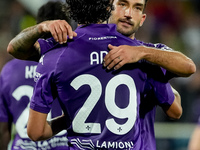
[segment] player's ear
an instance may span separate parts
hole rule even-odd
[[[143,14],[140,22],[140,28],[142,26],[147,16],[146,14]]]

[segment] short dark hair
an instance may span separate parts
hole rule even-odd
[[[52,1],[50,1],[40,7],[38,11],[36,19],[37,23],[38,23],[48,20],[57,20],[55,19],[65,20],[70,23],[70,19],[69,18],[66,4],[58,1],[54,2]]]
[[[50,1],[40,7],[37,14],[36,18],[37,24],[43,22],[43,21],[52,20],[58,20],[56,19],[62,20],[66,20],[70,25],[71,23],[71,21],[68,14],[68,9],[65,3],[59,2],[60,1],[52,2],[54,1]],[[46,39],[51,37],[52,36],[51,33],[47,33],[40,38],[42,38]]]
[[[110,17],[111,13],[111,12],[113,9],[113,0],[66,0],[66,2],[69,7],[69,9],[70,17],[74,19],[77,23],[82,24],[100,23],[106,20]]]

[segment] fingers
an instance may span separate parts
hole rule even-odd
[[[118,51],[118,47],[114,46],[110,44],[109,43],[108,47],[110,50],[110,51],[104,58],[104,62],[103,64],[105,68],[106,66],[108,70],[112,69],[112,68],[121,62],[122,60],[117,52]]]
[[[72,30],[72,29],[70,25],[64,20],[55,20],[57,21],[52,21],[50,25],[49,24],[50,31],[54,39],[61,44],[66,43],[67,41],[67,37],[69,37],[69,39],[74,39],[72,38],[77,36],[77,34],[73,31]]]
[[[111,51],[113,48],[111,47],[114,47],[110,44],[109,43],[108,47]]]
[[[122,59],[119,63],[114,66],[114,70],[118,70],[119,69],[123,66],[125,65],[125,61],[123,60]]]
[[[127,63],[128,63],[130,58],[129,59],[129,55],[132,53],[128,52],[128,51],[127,47],[125,45],[115,46],[114,46],[110,44],[109,43],[108,47],[110,50],[108,54],[104,57],[104,64],[103,62],[104,67],[105,67],[109,70],[114,68],[115,70],[119,69]]]
[[[111,50],[115,48],[117,48],[117,47],[110,44],[109,43],[108,48]]]
[[[76,37],[77,35],[77,33],[73,31],[73,37]]]
[[[104,58],[104,65],[106,66],[111,63],[111,62],[113,58],[111,58],[115,56],[111,56],[116,53],[116,50],[113,50],[114,48],[117,49],[117,47],[110,44],[109,43],[108,47],[110,50],[110,51]],[[117,55],[116,57],[118,57]]]
[[[55,26],[55,33],[56,34],[52,35],[56,41],[60,43],[61,44],[68,42],[67,41],[67,30],[65,26],[61,26],[59,23],[58,26]]]
[[[122,67],[124,63],[123,64],[124,61],[122,60],[124,59],[119,56],[113,59],[112,60],[108,65],[105,65],[105,67],[109,70],[114,68],[114,70],[116,70]]]
[[[104,67],[105,67],[109,70],[113,68],[116,69],[120,68],[121,66],[120,61],[121,63],[123,59],[124,58],[120,57],[121,56],[117,53],[110,52],[105,56],[104,61],[104,65],[103,63]]]

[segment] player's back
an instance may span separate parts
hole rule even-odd
[[[51,108],[51,104],[57,96],[66,116],[70,119],[67,123],[71,123],[68,129],[69,144],[70,149],[130,149],[143,150],[144,146],[141,134],[139,113],[140,97],[145,97],[146,93],[150,92],[154,92],[155,96],[158,100],[167,99],[175,99],[169,83],[162,79],[164,75],[162,69],[143,60],[133,64],[125,65],[122,69],[115,71],[114,70],[108,71],[103,67],[102,63],[104,55],[108,53],[108,44],[111,44],[115,46],[122,45],[127,45],[136,46],[141,45],[135,39],[133,40],[123,36],[116,31],[115,25],[98,25],[92,24],[94,25],[80,26],[76,31],[78,36],[66,44],[61,45],[59,44],[54,45],[53,49],[42,56],[38,65],[37,71],[36,86],[30,107],[36,111],[44,113],[48,112]],[[43,92],[41,95],[41,89]]]
[[[53,63],[48,61],[49,60],[55,59],[57,51],[61,50],[58,60],[55,61],[56,65],[54,72],[49,74],[54,74],[53,80],[57,85],[57,89],[60,101],[65,108],[65,113],[68,113],[72,121],[72,125],[68,131],[68,137],[73,147],[87,149],[138,149],[136,150],[142,149],[142,146],[140,134],[140,124],[138,110],[139,112],[140,95],[143,91],[146,78],[142,71],[138,68],[137,63],[130,68],[118,71],[106,71],[102,64],[103,58],[108,52],[107,44],[118,45],[122,44],[131,45],[138,45],[138,43],[133,40],[123,37],[115,31],[115,26],[111,25],[89,25],[91,26],[81,27],[76,31],[79,36],[73,40],[76,40],[73,42],[69,42],[65,49],[61,48],[46,54],[43,57],[43,62],[38,65],[45,65],[46,60],[50,63],[47,65],[52,67]]]
[[[13,59],[4,66],[1,73],[1,86],[2,92],[1,94],[6,101],[5,101],[10,111],[10,115],[13,116],[13,122],[16,123],[20,115],[27,106],[32,95],[34,83],[33,79],[35,74],[35,70],[38,63],[30,61],[25,61],[14,59]],[[24,105],[21,105],[21,99],[22,97],[23,99],[22,100]],[[24,98],[23,97],[27,96]]]
[[[15,137],[12,144],[12,149],[26,149],[30,148],[35,149],[57,149],[66,149],[67,142],[66,133],[65,131],[58,136],[47,141],[35,142],[31,141],[28,137],[26,129],[29,113],[29,105],[31,97],[33,92],[34,82],[35,71],[37,66],[37,62],[29,61],[24,61],[16,59],[13,59],[4,66],[1,73],[1,80],[0,82],[1,86],[0,91],[1,95],[0,102],[0,122],[14,122],[16,131]],[[55,117],[62,114],[62,112],[58,103],[54,103],[54,106],[51,114],[49,114],[49,120],[51,117]]]
[[[144,149],[144,145],[141,140],[142,136],[146,137],[146,131],[141,137],[140,129],[140,120],[138,117],[140,98],[144,91],[144,85],[148,76],[157,79],[158,77],[158,92],[154,97],[162,95],[164,88],[164,93],[166,93],[165,85],[160,85],[160,80],[164,75],[160,67],[152,65],[143,61],[133,64],[124,66],[123,69],[116,71],[108,71],[103,67],[102,62],[104,57],[108,52],[107,44],[111,44],[115,46],[122,45],[128,45],[137,46],[141,44],[141,42],[127,38],[116,32],[114,25],[91,25],[87,26],[80,26],[77,31],[78,37],[74,38],[74,41],[63,45],[58,44],[49,45],[53,50],[43,55],[39,64],[38,77],[42,79],[39,84],[47,82],[48,81],[51,85],[52,82],[57,85],[57,93],[60,99],[60,103],[62,104],[66,114],[69,115],[73,125],[69,129],[69,137],[71,145],[70,147],[77,147],[87,149],[93,148],[100,149]],[[42,96],[42,101],[45,99],[49,105],[52,94],[48,95]],[[47,49],[43,48],[43,52],[48,51],[49,44],[47,42]],[[152,123],[144,123],[148,126],[153,124]],[[157,83],[152,80],[152,85],[157,84]],[[166,99],[168,99],[170,95],[167,94]],[[41,90],[39,85],[37,91]],[[46,41],[42,41],[41,43],[46,43]],[[56,43],[52,42],[50,38],[50,43]],[[152,117],[150,113],[148,117]],[[147,127],[151,130],[152,128]]]

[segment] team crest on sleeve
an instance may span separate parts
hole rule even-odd
[[[43,66],[44,62],[43,64],[44,58],[45,55],[42,55],[39,61],[39,64],[40,62]]]
[[[165,50],[173,50],[171,48],[167,46],[164,46],[160,49]]]
[[[162,50],[173,50],[171,48],[163,44],[157,43],[153,45],[155,46],[153,47],[160,48]]]
[[[42,75],[38,72],[36,72],[34,77],[34,81],[37,82],[40,78]]]

